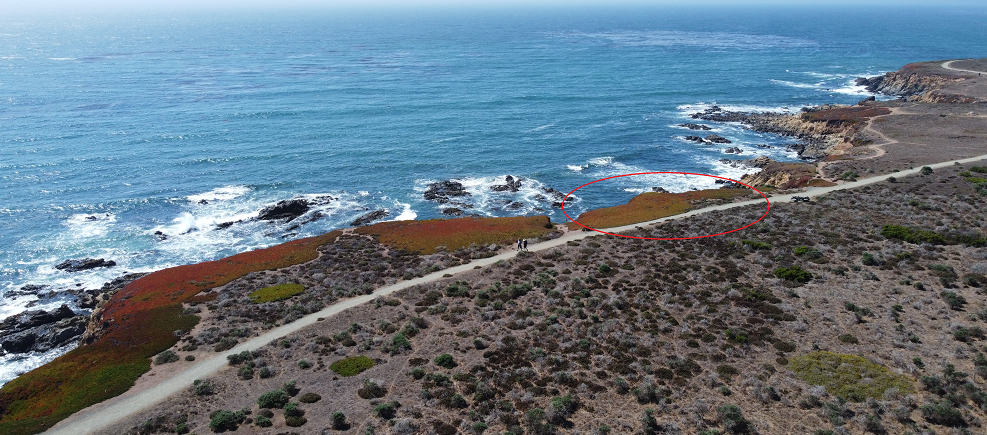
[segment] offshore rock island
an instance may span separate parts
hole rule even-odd
[[[900,99],[808,108],[797,114],[741,113],[714,108],[695,114],[696,123],[739,122],[754,130],[791,136],[804,162],[785,163],[755,156],[745,163],[755,172],[739,180],[770,195],[771,212],[756,225],[718,237],[689,240],[640,240],[600,235],[538,216],[505,218],[464,218],[373,223],[386,215],[372,211],[344,229],[218,260],[128,277],[92,295],[84,335],[74,312],[30,313],[0,324],[22,336],[29,329],[71,320],[72,333],[83,334],[81,346],[0,388],[0,433],[59,433],[364,433],[429,434],[890,433],[983,432],[987,412],[985,340],[987,257],[983,210],[987,186],[987,160],[952,163],[987,154],[987,85],[980,76],[987,60],[921,62],[859,83]],[[634,237],[679,238],[726,232],[756,221],[766,209],[758,194],[729,184],[720,189],[673,194],[655,188],[622,206],[588,212],[578,219]],[[432,200],[468,211],[464,190],[453,182],[439,182],[426,192]],[[272,206],[269,218],[293,220],[307,211],[307,204],[295,201]],[[129,405],[122,418],[100,424],[103,412]],[[727,146],[720,136],[689,139],[704,146]],[[561,206],[562,194],[546,189],[545,206]],[[515,189],[523,180],[508,177],[497,189]],[[531,251],[515,252],[516,239],[529,239]],[[694,215],[652,224],[642,223],[686,212]],[[175,393],[148,399],[147,393],[166,387]],[[789,202],[792,194],[812,196],[811,202]],[[344,310],[332,308],[349,301],[365,302]],[[705,124],[687,124],[689,130],[703,131]],[[220,360],[219,370],[202,368]]]

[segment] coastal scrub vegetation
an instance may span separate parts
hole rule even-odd
[[[330,364],[329,368],[341,376],[347,377],[359,374],[375,365],[375,362],[370,358],[366,356],[354,356],[336,361]]]
[[[438,250],[453,251],[473,245],[485,245],[501,243],[510,245],[520,239],[531,239],[541,237],[552,231],[554,227],[547,216],[521,216],[519,217],[487,218],[470,217],[451,219],[435,219],[419,221],[400,221],[384,222],[355,229],[357,233],[377,236],[380,242],[389,246],[422,254],[432,254]]]
[[[282,284],[263,288],[253,292],[248,295],[254,303],[261,303],[277,301],[289,298],[301,293],[305,290],[304,286],[299,284]]]
[[[249,273],[307,262],[317,257],[318,247],[335,239],[341,232],[332,232],[321,236],[293,241],[272,247],[239,254],[219,260],[171,268],[152,273],[129,284],[115,295],[104,308],[102,318],[106,325],[101,335],[90,344],[79,347],[43,366],[19,377],[0,388],[0,433],[13,435],[37,433],[48,428],[69,415],[85,407],[119,395],[131,387],[139,376],[150,369],[151,358],[172,347],[180,337],[174,331],[189,331],[197,324],[198,316],[185,314],[182,304],[204,291],[227,283]]]
[[[822,351],[816,351],[805,355],[791,358],[789,366],[799,378],[813,385],[821,385],[837,396],[857,403],[868,398],[876,399],[881,398],[888,389],[894,388],[903,393],[914,391],[914,381],[906,376],[892,373],[884,366],[859,356]],[[840,340],[846,342],[850,340]]]
[[[728,200],[752,195],[753,191],[744,187],[743,189],[711,189],[678,193],[652,192],[645,192],[631,199],[627,204],[584,212],[576,219],[580,224],[573,223],[568,224],[571,229],[581,229],[581,224],[596,229],[611,228],[643,222],[684,213],[694,208],[694,203],[705,201]]]

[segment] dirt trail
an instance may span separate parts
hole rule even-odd
[[[332,317],[346,310],[372,301],[377,298],[417,285],[444,279],[446,274],[457,274],[512,258],[517,255],[517,251],[509,251],[492,257],[481,259],[379,289],[371,294],[344,300],[286,325],[280,326],[224,352],[197,361],[182,371],[164,379],[155,385],[138,391],[131,390],[122,395],[82,410],[55,425],[45,433],[63,435],[91,434],[104,429],[132,415],[143,411],[190,387],[194,380],[207,378],[227,366],[227,355],[256,350],[270,342],[314,324],[321,318]],[[771,197],[770,202],[790,202],[793,196],[805,196],[814,197],[836,191],[850,189],[886,181],[891,176],[900,177],[917,174],[921,167],[891,174],[842,183],[835,186],[810,188],[803,192]],[[613,233],[619,233],[676,219],[682,219],[709,212],[765,203],[763,198],[748,201],[712,206],[665,218],[604,230]],[[540,251],[563,245],[570,241],[601,235],[591,231],[571,231],[556,239],[530,245],[529,251]],[[951,166],[957,163],[970,163],[987,159],[987,154],[965,159],[955,160],[929,165],[933,169]]]
[[[956,71],[966,72],[980,74],[987,74],[987,71],[983,71],[971,70],[956,68],[951,67],[951,64],[957,60],[951,60],[953,61],[948,61],[941,64],[941,66],[945,69]]]

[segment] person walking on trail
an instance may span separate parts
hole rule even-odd
[[[527,251],[528,243],[527,239],[524,239],[523,242],[523,248],[526,252]]]
[[[522,240],[523,239],[518,239],[517,245],[517,249],[518,251],[522,250],[522,245],[523,247]]]

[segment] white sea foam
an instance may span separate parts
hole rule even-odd
[[[73,343],[41,353],[33,352],[21,354],[9,354],[0,356],[0,385],[10,381],[22,374],[36,368],[77,347],[78,343],[73,341]]]
[[[580,165],[566,165],[566,166],[570,171],[579,172],[587,168],[588,166],[587,164],[586,166]]]
[[[105,236],[116,221],[116,216],[109,213],[101,213],[97,214],[75,214],[69,217],[65,224],[70,230],[67,234],[74,239],[84,239]]]
[[[413,210],[411,205],[406,203],[402,203],[395,201],[395,203],[403,208],[402,212],[396,216],[393,220],[394,221],[415,220],[417,217],[417,213]]]
[[[737,105],[727,104],[723,104],[700,102],[699,103],[679,105],[675,108],[680,111],[684,117],[696,112],[701,112],[716,106],[725,111],[736,112],[764,112],[787,113],[795,113],[800,111],[802,107],[780,106]]]
[[[808,83],[801,83],[783,80],[771,79],[770,82],[790,87],[798,88],[811,89],[822,89],[826,82]]]
[[[527,131],[528,133],[541,131],[554,126],[556,125],[555,123],[551,123],[534,128]]]
[[[49,58],[49,60],[58,61],[73,61],[78,59],[76,58],[69,57],[66,57],[62,58]]]
[[[215,189],[201,194],[187,196],[188,201],[197,203],[201,201],[208,201],[231,200],[244,195],[250,192],[251,188],[240,185],[236,185],[232,186],[227,186]]]
[[[465,136],[459,136],[434,140],[430,143],[436,144],[441,143],[458,140],[459,139],[465,138],[467,136],[463,135]]]

